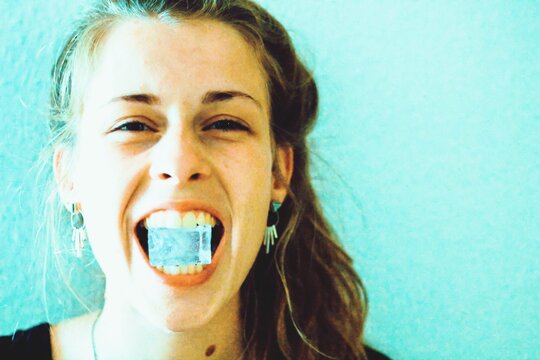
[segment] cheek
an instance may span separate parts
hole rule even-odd
[[[76,193],[82,197],[85,203],[92,204],[101,204],[102,210],[111,210],[108,204],[120,202],[135,175],[139,170],[137,166],[138,163],[133,156],[125,155],[104,144],[102,139],[96,138],[89,138],[87,139],[81,139],[76,166],[75,186]]]
[[[126,229],[122,218],[123,210],[129,199],[129,191],[132,182],[136,175],[136,170],[128,166],[130,162],[122,161],[112,152],[97,146],[91,147],[82,142],[76,167],[76,175],[74,180],[77,199],[81,204],[82,209],[90,242],[97,259],[104,271],[117,264],[119,259],[128,257],[129,252],[129,242],[125,240]]]
[[[118,198],[119,186],[121,182],[121,177],[125,172],[118,165],[122,165],[112,157],[110,153],[106,154],[97,146],[93,148],[81,143],[81,149],[76,166],[76,174],[74,182],[76,194],[81,202],[85,212],[95,212],[96,208],[102,207],[106,211],[110,210],[111,206],[104,206],[105,204],[113,202]]]
[[[272,157],[270,147],[261,146],[257,147],[251,147],[247,150],[235,153],[229,153],[223,158],[222,169],[223,177],[227,177],[228,191],[231,198],[231,203],[233,207],[241,206],[246,207],[254,206],[259,203],[264,203],[270,195],[272,180]]]
[[[257,254],[263,238],[271,196],[272,174],[272,155],[269,146],[254,147],[239,154],[229,154],[228,161],[224,162],[222,167],[223,177],[227,179],[227,190],[233,216],[232,253],[239,265],[244,271],[236,274],[241,278],[250,268]]]

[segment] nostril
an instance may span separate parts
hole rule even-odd
[[[167,180],[173,178],[173,176],[167,173],[161,173],[158,175],[158,179],[161,180]],[[189,177],[189,181],[199,180],[201,178],[201,174],[199,173],[194,173]]]
[[[172,176],[166,173],[160,173],[158,177],[160,178],[158,179],[165,180],[170,179]]]

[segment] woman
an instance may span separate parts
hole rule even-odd
[[[297,56],[285,30],[271,15],[250,0],[188,0],[180,1],[104,0],[81,21],[54,67],[51,106],[53,166],[59,197],[72,224],[76,254],[88,243],[106,277],[104,309],[50,327],[46,324],[16,335],[10,349],[34,347],[38,338],[44,344],[37,354],[51,354],[54,359],[342,359],[379,358],[383,356],[362,345],[362,332],[366,313],[365,292],[349,258],[340,247],[323,216],[309,179],[306,137],[316,118],[317,90],[312,77]]]

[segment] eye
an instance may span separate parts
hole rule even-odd
[[[115,131],[139,132],[148,131],[154,131],[154,130],[143,122],[135,120],[131,120],[122,123],[112,129],[113,133]]]
[[[240,122],[236,120],[228,119],[220,119],[204,127],[203,130],[207,131],[208,130],[214,130],[227,131],[225,132],[232,131],[249,131],[249,128]]]

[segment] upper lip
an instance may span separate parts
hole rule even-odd
[[[214,207],[205,202],[194,200],[185,200],[181,201],[168,201],[157,205],[146,211],[136,220],[135,225],[136,226],[142,221],[147,218],[151,214],[159,211],[170,210],[174,210],[179,212],[196,211],[204,211],[210,214],[220,222],[223,224],[225,223],[222,214]]]

